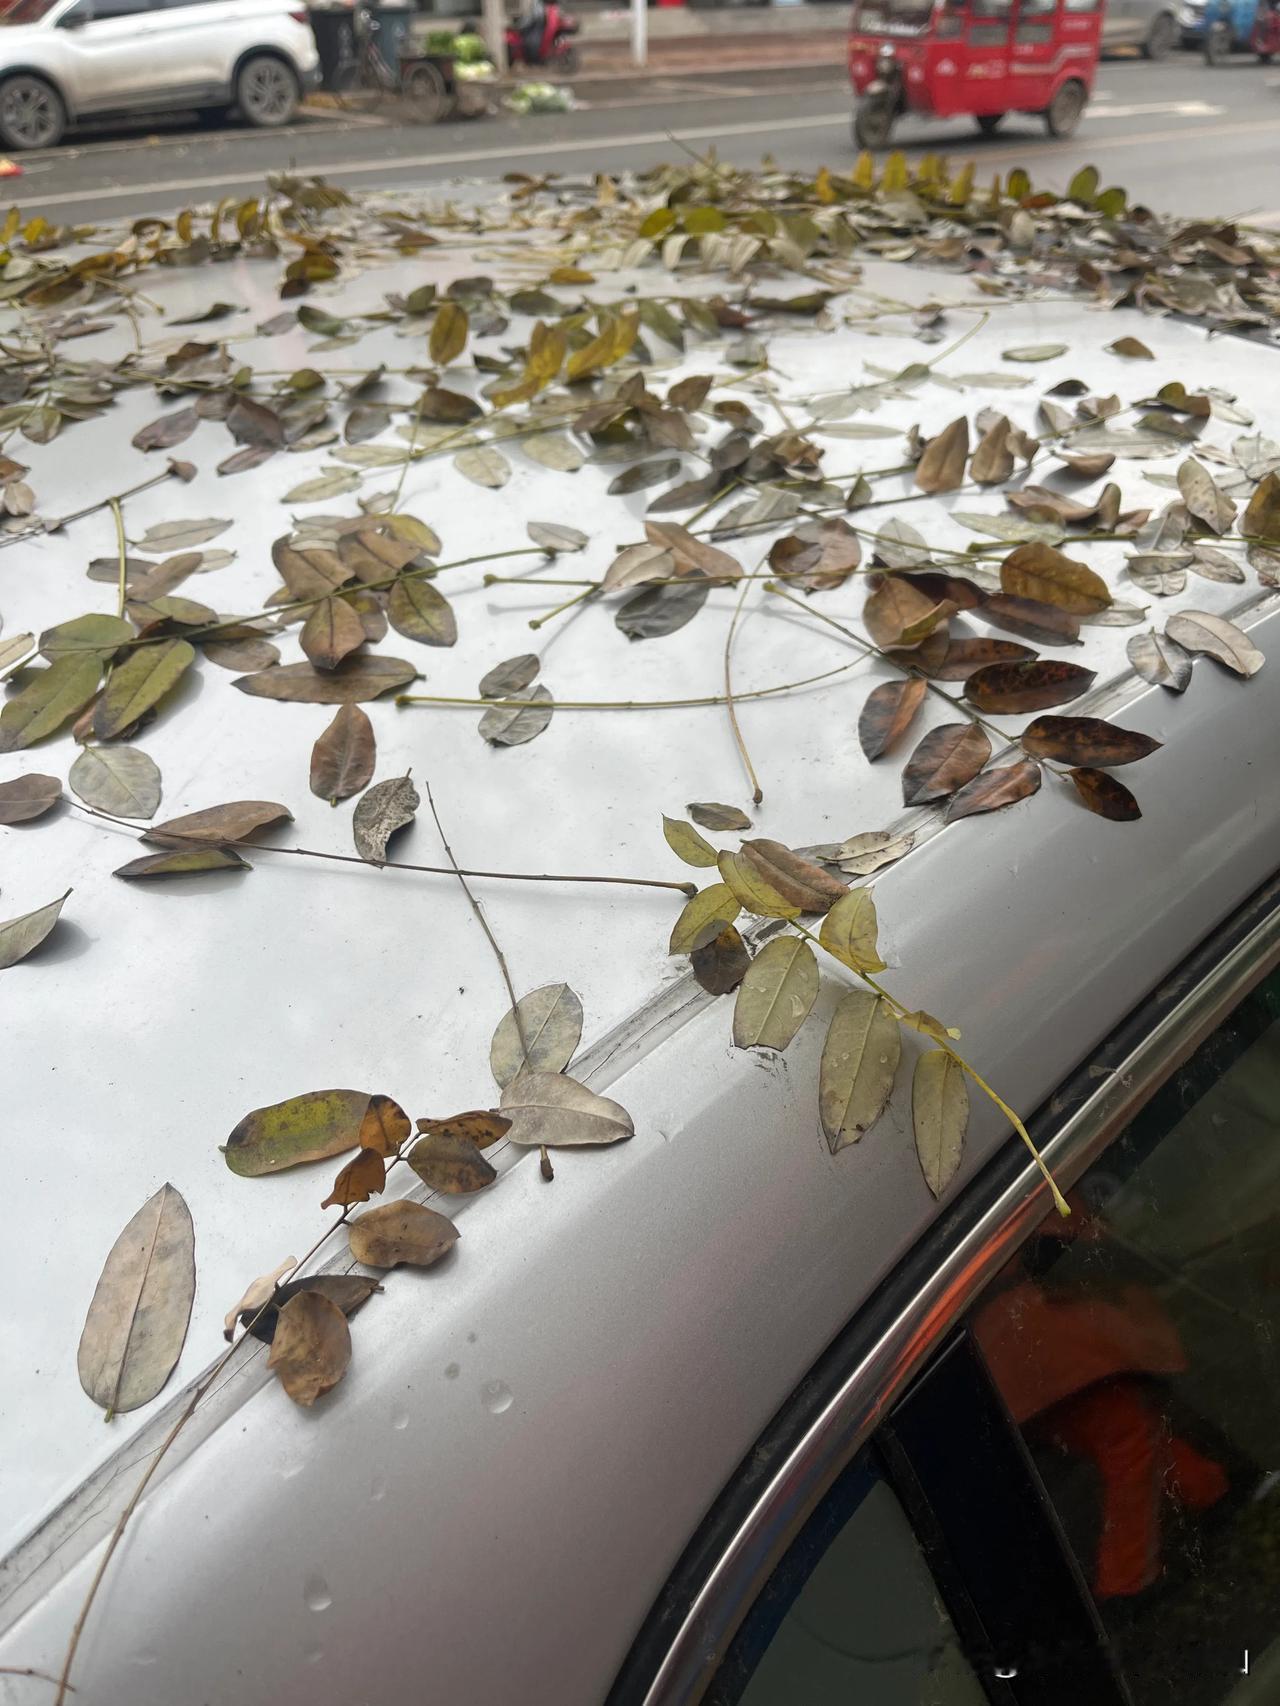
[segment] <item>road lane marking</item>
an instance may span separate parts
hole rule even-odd
[[[1203,117],[1220,116],[1228,109],[1199,100],[1189,100],[1182,102],[1150,103],[1122,105],[1107,105],[1104,110],[1097,111],[1091,116],[1109,119],[1161,115],[1176,115],[1190,117]]]
[[[761,120],[744,123],[675,128],[541,144],[523,136],[508,146],[431,154],[391,156],[366,162],[318,162],[292,166],[295,175],[327,178],[372,176],[436,166],[458,166],[505,159],[536,163],[547,157],[667,144],[673,140],[705,140],[761,134]],[[149,183],[79,189],[38,197],[40,207],[170,195],[252,184],[273,167],[265,166],[260,169]],[[973,157],[980,168],[995,161],[1020,161],[1030,148],[1034,157],[1060,158],[1070,144],[1066,139],[1055,147],[1030,139],[1002,148],[983,148],[971,154],[967,144],[949,149],[955,157]],[[767,122],[768,134],[847,127],[850,119],[848,111]],[[1106,146],[1114,148],[1186,142],[1186,128],[1108,137]],[[1275,132],[1274,119],[1215,126],[1197,126],[1195,140]]]

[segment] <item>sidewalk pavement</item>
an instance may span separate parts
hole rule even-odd
[[[648,8],[648,62],[645,69],[652,74],[691,74],[741,69],[843,64],[849,14],[847,6],[827,3],[703,8],[685,6]],[[604,10],[584,9],[580,14],[582,75],[637,74],[630,60],[631,12],[623,6]]]

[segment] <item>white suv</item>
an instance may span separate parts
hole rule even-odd
[[[278,126],[292,118],[302,92],[319,84],[319,60],[306,9],[287,0],[20,0],[0,21],[0,144],[14,151],[56,145],[68,124],[89,115],[235,107],[251,125]]]

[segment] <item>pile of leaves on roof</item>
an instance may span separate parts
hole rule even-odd
[[[1063,345],[1011,346],[999,374],[953,371],[967,333],[898,371],[872,368],[821,396],[779,395],[769,345],[777,330],[906,323],[928,350],[952,336],[955,305],[911,306],[856,292],[865,258],[919,261],[968,279],[973,317],[1066,286],[1099,308],[1127,305],[1270,341],[1280,325],[1280,245],[1229,224],[1160,218],[1082,170],[1063,197],[1036,191],[1022,171],[981,188],[971,169],[892,157],[878,179],[867,156],[847,175],[736,171],[711,160],[577,185],[519,176],[501,204],[425,209],[283,177],[259,197],[105,233],[11,213],[1,232],[0,550],[110,512],[119,549],[89,562],[84,615],[0,640],[0,753],[57,753],[56,774],[20,764],[0,778],[0,824],[34,820],[62,806],[138,826],[147,848],[115,874],[143,883],[250,866],[245,850],[296,853],[257,839],[292,815],[280,801],[232,801],[157,823],[164,781],[143,743],[154,718],[195,715],[173,693],[188,671],[233,672],[220,690],[336,707],[332,722],[297,762],[298,784],[333,802],[354,798],[351,862],[387,863],[387,843],[421,805],[409,777],[373,782],[378,743],[365,703],[444,704],[409,690],[425,648],[459,643],[449,574],[500,578],[498,556],[563,572],[592,542],[562,521],[514,521],[508,549],[479,560],[448,557],[446,517],[419,518],[401,503],[408,470],[444,458],[464,482],[499,492],[520,457],[563,475],[602,464],[611,494],[651,493],[640,533],[560,607],[601,601],[627,637],[649,643],[717,612],[712,589],[794,602],[889,674],[862,704],[857,735],[868,762],[901,762],[904,805],[947,824],[1028,798],[1049,778],[1091,812],[1121,824],[1140,817],[1140,791],[1115,775],[1158,745],[1144,733],[1064,710],[1094,679],[1068,652],[1090,625],[1127,625],[1133,669],[1173,693],[1186,689],[1197,656],[1246,678],[1264,661],[1239,625],[1210,611],[1158,609],[1195,580],[1280,585],[1280,452],[1227,393],[1152,372],[1152,351],[1131,334],[1109,346],[1135,374],[1126,397],[1059,380],[1020,414],[963,407],[969,389],[1023,391]],[[669,943],[711,995],[734,995],[733,1041],[742,1048],[784,1050],[814,1006],[822,957],[847,984],[821,1056],[819,1118],[833,1153],[863,1135],[890,1099],[904,1027],[930,1041],[913,1066],[914,1131],[925,1181],[939,1195],[956,1176],[968,1113],[967,1081],[993,1096],[943,1021],[902,1007],[884,987],[869,876],[909,850],[919,830],[900,824],[809,849],[749,836],[732,848],[705,839],[752,828],[743,806],[697,801],[664,825],[673,851],[716,879],[688,898]],[[247,1115],[225,1143],[228,1167],[243,1177],[350,1153],[323,1201],[347,1230],[352,1260],[375,1269],[440,1261],[457,1238],[448,1218],[406,1198],[352,1217],[402,1161],[430,1192],[489,1190],[500,1175],[483,1152],[499,1139],[547,1150],[629,1137],[626,1111],[567,1075],[583,1022],[573,990],[555,984],[512,1006],[493,1043],[501,1105],[416,1122],[385,1093],[319,1090]],[[180,1354],[194,1285],[192,1229],[181,1194],[168,1185],[139,1210],[108,1259],[80,1349],[84,1388],[110,1412],[137,1406],[161,1390]],[[267,1342],[287,1392],[309,1404],[340,1379],[351,1347],[345,1319],[376,1283],[299,1272],[294,1261],[253,1284],[227,1318]],[[41,508],[40,455],[74,453],[77,426],[145,390],[158,412],[133,434],[139,477],[65,515]],[[262,555],[262,605],[254,613],[219,611],[216,588],[238,481],[254,469],[293,516]],[[249,331],[243,307],[216,296],[186,321],[156,320],[145,293],[153,269],[204,269],[215,293],[238,257],[279,267],[279,311]],[[491,668],[475,686],[478,738],[505,747],[539,739],[559,710],[532,651]],[[454,246],[492,257],[492,272],[423,285],[354,314],[307,298],[382,263]],[[170,455],[204,423],[222,423],[228,518],[184,515],[182,490],[193,466]],[[955,393],[957,416],[932,438],[875,423],[876,409],[930,387]],[[255,370],[236,351],[245,333],[268,339],[301,326],[315,338],[305,367]],[[14,967],[54,929],[67,895],[0,925],[0,967]],[[957,493],[950,517],[974,536],[965,550],[932,544],[908,519],[914,499]],[[831,445],[894,439],[889,468],[829,474]],[[402,338],[407,366],[351,365],[362,336],[388,325]],[[1128,504],[1116,472],[1130,458],[1170,494],[1158,512]],[[171,488],[172,518],[133,536],[129,501],[157,484]],[[824,596],[861,581],[866,593],[856,629],[825,612]],[[1114,587],[1086,560],[1096,541],[1123,542],[1127,569]],[[95,359],[93,339],[126,319],[137,334],[127,355]],[[916,733],[917,718],[942,696],[951,720]]]

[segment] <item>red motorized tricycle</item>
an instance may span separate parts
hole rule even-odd
[[[942,118],[972,114],[983,134],[991,134],[1010,110],[1040,115],[1052,137],[1067,137],[1076,129],[1092,87],[1098,63],[1103,0],[855,0],[849,45],[849,72],[857,100],[853,129],[856,145],[870,150],[886,146],[895,120],[905,112]]]

